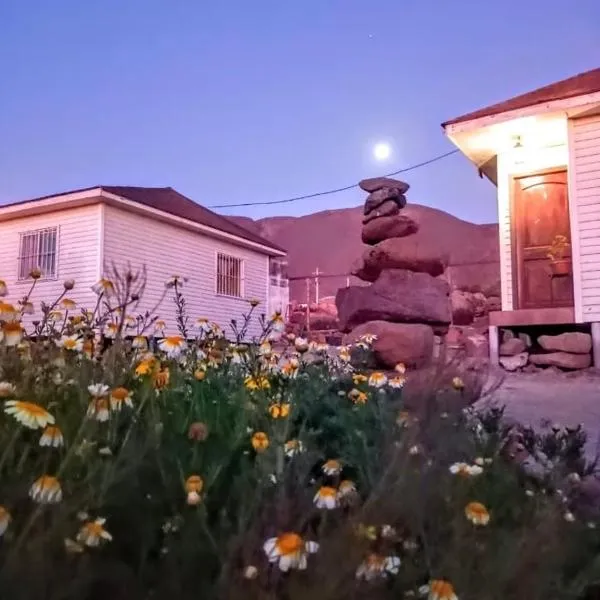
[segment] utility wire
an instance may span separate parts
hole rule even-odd
[[[262,201],[220,205],[214,205],[207,207],[213,209],[218,208],[241,207],[261,205],[272,205],[288,203],[328,195],[343,192],[358,187],[358,183],[329,190],[314,193],[306,195],[293,197],[285,199],[270,201]],[[456,149],[440,155],[439,155],[428,160],[384,175],[381,177],[390,177],[414,170],[433,163],[460,152]]]

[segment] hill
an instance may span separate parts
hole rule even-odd
[[[317,267],[322,274],[320,278],[320,297],[333,296],[338,288],[346,285],[348,277],[351,284],[362,283],[350,275],[353,262],[359,258],[366,247],[361,241],[361,232],[363,212],[361,207],[323,211],[299,217],[272,217],[255,220],[245,217],[230,217],[235,222],[275,242],[288,250],[291,299],[304,303],[307,297],[305,278],[310,277]],[[424,245],[441,254],[447,254],[450,259],[449,277],[452,285],[462,288],[474,288],[483,290],[489,295],[499,294],[498,224],[474,224],[457,218],[441,210],[410,203],[403,212],[410,215],[421,225],[417,234],[403,239],[402,243],[409,247],[413,245]],[[314,302],[314,283],[310,281],[310,301]]]

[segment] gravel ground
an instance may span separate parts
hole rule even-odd
[[[532,374],[495,372],[490,374],[487,386],[489,393],[479,404],[491,402],[506,406],[506,416],[528,425],[538,426],[544,421],[566,426],[582,424],[588,433],[588,453],[593,456],[600,447],[600,373],[589,370],[583,373],[569,374],[546,371]]]

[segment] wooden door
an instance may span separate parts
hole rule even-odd
[[[516,308],[547,308],[573,305],[573,284],[572,273],[567,175],[565,170],[515,178],[513,201],[513,282]],[[554,273],[548,253],[556,235],[563,235],[568,239],[563,258],[568,261],[568,272],[558,275]]]

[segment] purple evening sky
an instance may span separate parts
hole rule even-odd
[[[440,128],[441,121],[600,65],[600,2],[596,0],[503,0],[495,3],[470,0],[101,0],[3,0],[0,8],[0,203],[99,184],[171,186],[204,205],[273,200],[355,183],[361,178],[415,164],[452,149]],[[494,188],[459,154],[405,176],[411,185],[409,201],[426,204],[477,222],[496,220]],[[338,194],[279,206],[230,209],[222,212],[256,217],[284,214],[296,215],[359,204],[364,196],[357,189]],[[388,163],[375,163],[370,152],[374,143],[382,139],[391,142],[395,153]]]

